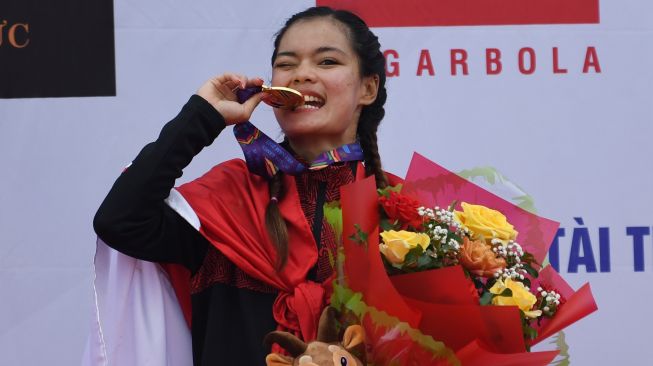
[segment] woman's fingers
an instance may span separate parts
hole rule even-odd
[[[246,85],[247,88],[252,87],[261,87],[264,83],[263,79],[259,77],[255,77],[247,80]]]
[[[262,100],[262,93],[257,93],[249,98],[248,100],[243,103],[244,113],[246,117],[243,121],[245,121],[249,119],[249,118],[252,114],[254,110]]]
[[[220,98],[224,100],[235,101],[237,100],[235,92],[239,87],[239,82],[235,81],[227,81],[227,82],[216,84],[216,90],[219,94]]]
[[[224,76],[224,82],[229,82],[235,86],[237,86],[240,88],[244,88],[246,87],[247,77],[241,74],[231,73],[226,73],[221,76]]]
[[[214,77],[209,80],[198,90],[197,94],[209,102],[223,117],[228,124],[232,124],[242,122],[248,120],[256,107],[261,102],[261,93],[256,94],[242,104],[238,103],[237,94],[237,90],[253,87],[259,87],[263,85],[263,81],[260,77],[248,78],[245,75],[228,72]]]

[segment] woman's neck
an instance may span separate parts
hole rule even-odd
[[[323,138],[317,139],[305,138],[299,139],[295,138],[291,139],[289,137],[288,141],[290,146],[295,153],[307,162],[310,163],[314,161],[319,155],[327,151],[330,151],[346,144],[354,142],[355,138],[350,141],[341,141],[340,139],[332,141]]]

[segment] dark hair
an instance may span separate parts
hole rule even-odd
[[[365,22],[353,13],[345,10],[335,10],[328,7],[313,7],[296,14],[287,20],[285,24],[276,35],[274,43],[274,51],[271,58],[272,64],[274,64],[281,40],[289,28],[299,21],[320,18],[330,18],[344,25],[353,49],[358,57],[361,77],[377,75],[379,80],[377,97],[373,103],[362,108],[357,129],[357,135],[364,153],[364,159],[366,175],[374,175],[378,187],[387,187],[387,179],[382,169],[377,142],[377,129],[385,113],[384,106],[387,96],[385,85],[386,78],[385,71],[385,58],[381,51],[377,36],[373,34]],[[278,206],[278,202],[284,196],[283,177],[279,171],[269,182],[270,195],[271,199],[266,210],[266,228],[277,249],[277,270],[281,270],[287,261],[288,251],[288,236],[286,224],[281,216]]]

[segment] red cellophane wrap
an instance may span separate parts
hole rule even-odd
[[[449,364],[476,365],[547,365],[557,355],[557,351],[539,352],[527,352],[518,308],[508,306],[481,306],[473,284],[459,266],[393,276],[387,275],[379,249],[379,218],[378,197],[374,180],[368,178],[342,188],[341,199],[343,214],[343,241],[345,256],[344,267],[346,286],[365,306],[355,305],[366,331],[370,353],[367,360],[375,365],[430,365]],[[519,233],[518,238],[524,249],[532,253],[538,263],[542,262],[558,227],[557,223],[534,215],[456,175],[415,153],[401,193],[411,195],[426,207],[446,207],[454,201],[484,205],[502,212]],[[597,309],[588,284],[575,293],[549,265],[542,272],[540,278],[533,281],[533,288],[540,286],[558,291],[565,301],[553,319],[542,323],[538,330],[540,336],[528,345],[535,344]],[[366,243],[359,240],[361,231],[367,235]]]

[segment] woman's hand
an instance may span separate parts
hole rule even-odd
[[[209,102],[223,117],[227,125],[243,122],[248,120],[256,107],[261,101],[262,94],[258,93],[254,95],[243,104],[238,103],[236,92],[239,89],[243,89],[263,85],[263,80],[260,78],[255,78],[249,79],[243,75],[229,73],[225,73],[209,80],[198,89],[197,94]]]

